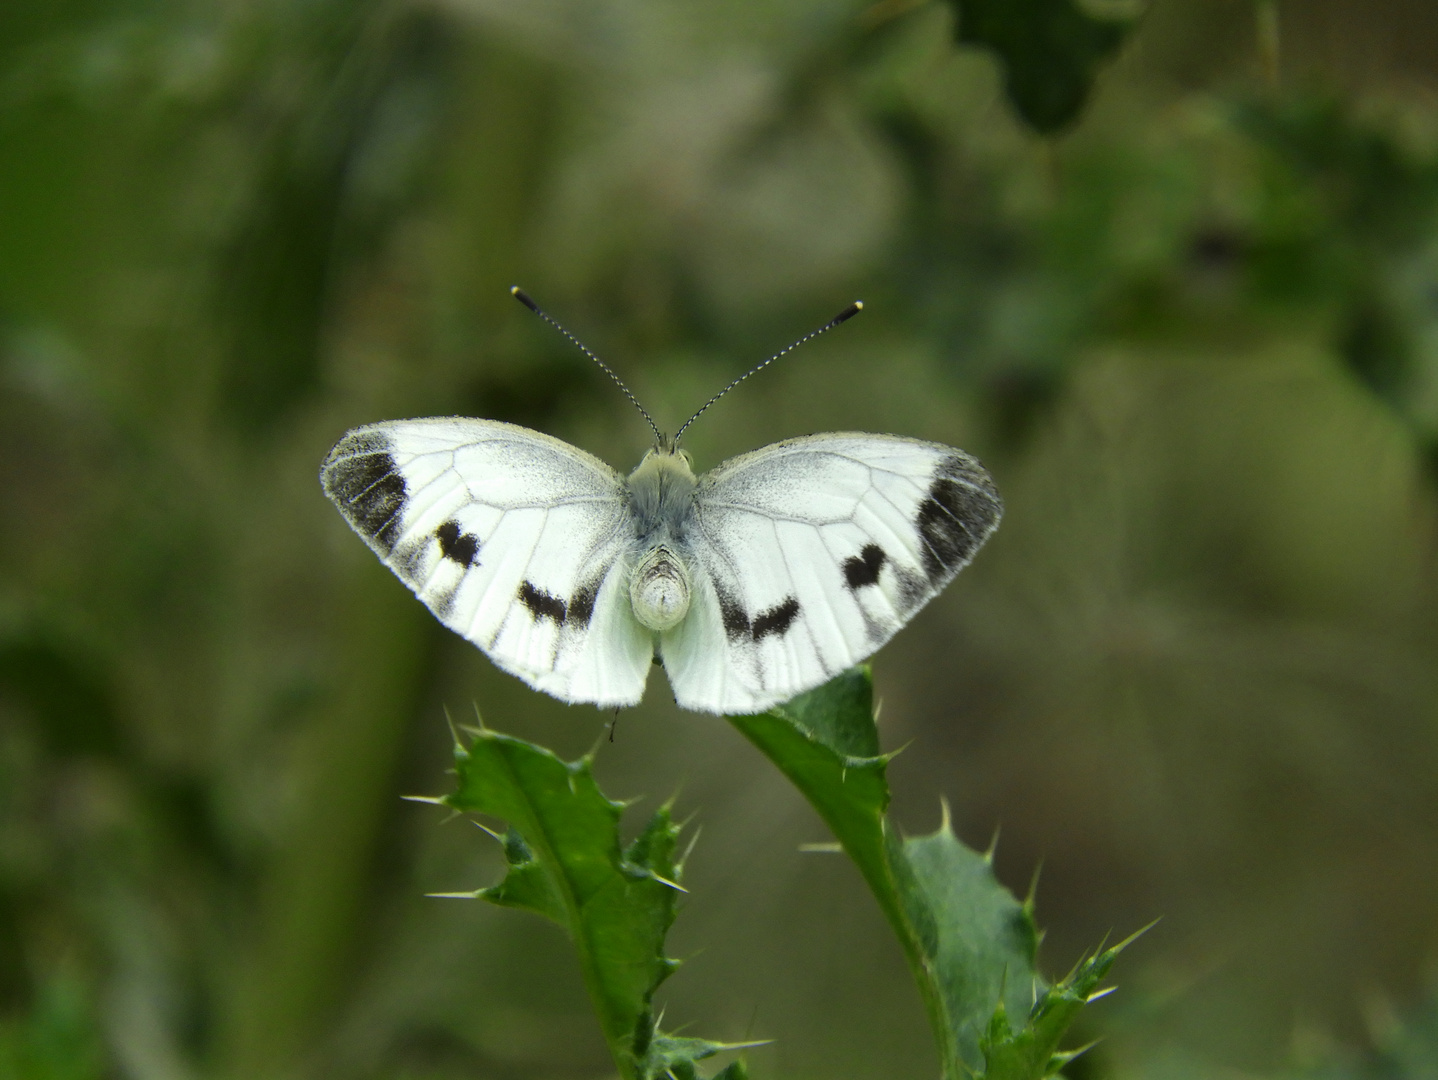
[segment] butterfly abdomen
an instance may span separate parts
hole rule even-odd
[[[663,544],[650,549],[635,567],[630,577],[630,599],[635,616],[641,624],[657,632],[669,630],[680,623],[689,611],[692,587],[690,574],[682,559]]]

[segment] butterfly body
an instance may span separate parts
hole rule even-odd
[[[652,450],[626,478],[593,456],[549,436],[502,422],[454,417],[385,422],[351,430],[331,451],[320,472],[323,489],[358,533],[444,624],[478,645],[497,665],[562,700],[617,707],[639,701],[654,658],[663,662],[679,705],[701,712],[758,712],[819,684],[876,651],[965,565],[1000,521],[1001,503],[987,474],[974,458],[951,447],[895,436],[837,432],[788,440],[737,457],[697,477],[685,452],[667,444]]]
[[[687,457],[677,450],[661,447],[649,452],[627,480],[628,497],[634,521],[637,559],[630,574],[631,605],[639,623],[658,633],[672,629],[686,616],[690,606],[692,580],[688,570],[686,527],[694,512],[694,498],[697,482]]]

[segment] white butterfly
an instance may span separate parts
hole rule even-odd
[[[695,711],[737,714],[758,712],[806,691],[871,655],[963,568],[997,525],[1003,508],[989,476],[975,458],[944,445],[890,435],[831,433],[786,440],[734,458],[696,478],[687,454],[663,436],[627,478],[584,451],[544,434],[500,421],[449,417],[382,422],[350,430],[331,450],[320,471],[325,492],[364,540],[444,624],[480,647],[501,668],[563,701],[622,707],[640,701],[652,663],[664,665],[678,705]]]

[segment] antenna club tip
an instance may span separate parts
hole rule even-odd
[[[510,291],[512,296],[532,311],[538,313],[539,309],[537,305],[521,287],[517,286],[513,286]]]
[[[834,318],[829,325],[836,326],[846,321],[856,315],[863,309],[863,305],[862,301],[855,301]]]
[[[860,300],[855,300],[852,305],[856,311],[861,311],[864,306],[863,302]]]

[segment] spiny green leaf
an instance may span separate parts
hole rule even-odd
[[[1097,19],[1084,11],[1072,0],[949,0],[955,10],[959,42],[989,47],[1003,64],[1006,94],[1025,121],[1038,132],[1048,135],[1072,124],[1084,107],[1099,69],[1117,49],[1134,24],[1132,20]]]
[[[872,678],[868,665],[862,665],[846,671],[827,683],[774,709],[794,725],[808,732],[817,740],[845,758],[872,759],[880,756],[880,746],[873,718]]]
[[[504,836],[504,848],[508,869],[505,878],[498,884],[475,894],[496,904],[526,909],[542,915],[561,925],[565,925],[565,912],[562,899],[557,893],[551,880],[517,831],[511,828]]]
[[[1054,1075],[1080,1052],[1059,1052],[1058,1044],[1082,1008],[1090,1001],[1119,953],[1139,935],[1135,935],[1080,962],[1064,980],[1043,992],[1017,1032],[1010,1026],[1004,1004],[1000,1004],[981,1040],[981,1047],[985,1062],[984,1080],[1041,1080]]]
[[[629,846],[622,847],[619,831],[623,805],[604,796],[594,780],[588,757],[568,764],[544,748],[483,729],[468,747],[456,747],[458,790],[442,801],[455,809],[498,817],[510,825],[502,841],[508,869],[501,883],[473,894],[497,904],[529,910],[562,925],[572,938],[609,1046],[622,1075],[633,1080],[694,1076],[693,1064],[731,1046],[700,1039],[673,1037],[658,1031],[651,1004],[654,991],[680,965],[663,954],[664,937],[673,920],[681,870],[675,859],[679,830],[666,806],[660,807]]]
[[[649,1080],[668,1078],[675,1080],[696,1080],[699,1076],[694,1064],[720,1052],[758,1044],[727,1044],[694,1038],[659,1035],[654,1038],[642,1062],[640,1075]],[[748,1074],[739,1060],[714,1075],[713,1080],[743,1080]]]
[[[1097,956],[1056,987],[1047,987],[1037,974],[1035,963],[1038,935],[1028,909],[994,878],[990,858],[965,847],[953,834],[947,821],[932,835],[900,840],[884,815],[890,798],[872,710],[872,682],[867,668],[856,668],[814,691],[760,716],[731,717],[731,722],[779,767],[810,801],[859,868],[900,941],[926,1006],[947,1080],[977,1075],[1012,1080],[1043,1080],[1067,1059],[1056,1050],[1060,1039],[1121,946]],[[1022,1017],[1015,1032],[1008,1016]]]
[[[904,895],[914,920],[932,920],[936,940],[930,957],[962,1058],[976,1065],[980,1057],[980,1037],[995,1007],[1025,1014],[1043,988],[1035,968],[1038,934],[1030,914],[994,876],[990,860],[962,844],[952,833],[947,821],[933,835],[905,840],[901,852],[913,871],[914,887]]]

